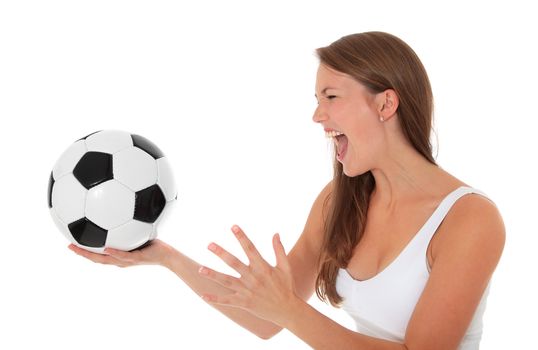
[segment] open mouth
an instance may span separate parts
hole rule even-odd
[[[332,138],[335,144],[337,152],[337,157],[338,161],[342,161],[344,158],[347,151],[348,141],[348,139],[346,135],[341,132],[333,130],[329,131],[326,131],[325,134],[327,138]]]

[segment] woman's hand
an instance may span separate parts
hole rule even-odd
[[[141,249],[139,249],[129,252],[109,248],[105,248],[104,255],[91,252],[83,249],[73,244],[69,245],[68,248],[77,254],[86,258],[96,263],[125,267],[137,265],[150,265],[155,264],[162,265],[166,265],[174,249],[169,245],[158,239],[153,239],[148,245]]]
[[[294,292],[293,278],[291,269],[285,251],[278,234],[273,235],[273,246],[276,257],[276,266],[272,266],[264,260],[253,244],[238,226],[234,226],[232,230],[241,245],[249,260],[249,266],[245,264],[217,244],[211,243],[208,248],[228,265],[240,274],[240,279],[205,267],[200,268],[200,274],[212,280],[233,291],[233,293],[226,295],[203,294],[202,296],[208,303],[237,307],[248,311],[256,316],[280,325],[287,319],[287,312],[292,311],[291,305],[299,299]]]

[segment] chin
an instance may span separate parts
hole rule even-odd
[[[346,169],[344,166],[343,171],[344,175],[351,178],[354,177],[361,175],[362,173],[358,171],[354,170]]]
[[[343,172],[346,176],[351,178],[355,177],[360,176],[370,171],[370,169],[354,168],[350,168],[344,165],[343,166]]]

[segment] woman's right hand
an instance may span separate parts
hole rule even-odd
[[[81,248],[73,244],[69,244],[68,248],[77,254],[94,262],[102,264],[113,265],[120,267],[127,267],[137,265],[160,265],[167,266],[168,263],[175,249],[169,245],[158,239],[154,239],[149,244],[142,248],[134,250],[130,252],[118,250],[116,249],[106,248],[103,254],[94,253]]]

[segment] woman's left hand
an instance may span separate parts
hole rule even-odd
[[[224,274],[205,267],[201,267],[199,273],[233,291],[227,295],[217,295],[205,294],[201,296],[209,303],[242,308],[261,318],[282,326],[287,317],[287,313],[291,311],[291,306],[298,299],[294,292],[293,276],[289,262],[278,234],[273,235],[273,246],[276,257],[276,266],[271,266],[260,254],[254,245],[240,228],[235,225],[232,230],[248,258],[250,264],[246,265],[237,258],[215,243],[211,243],[208,248],[228,265],[240,274],[239,278]]]

